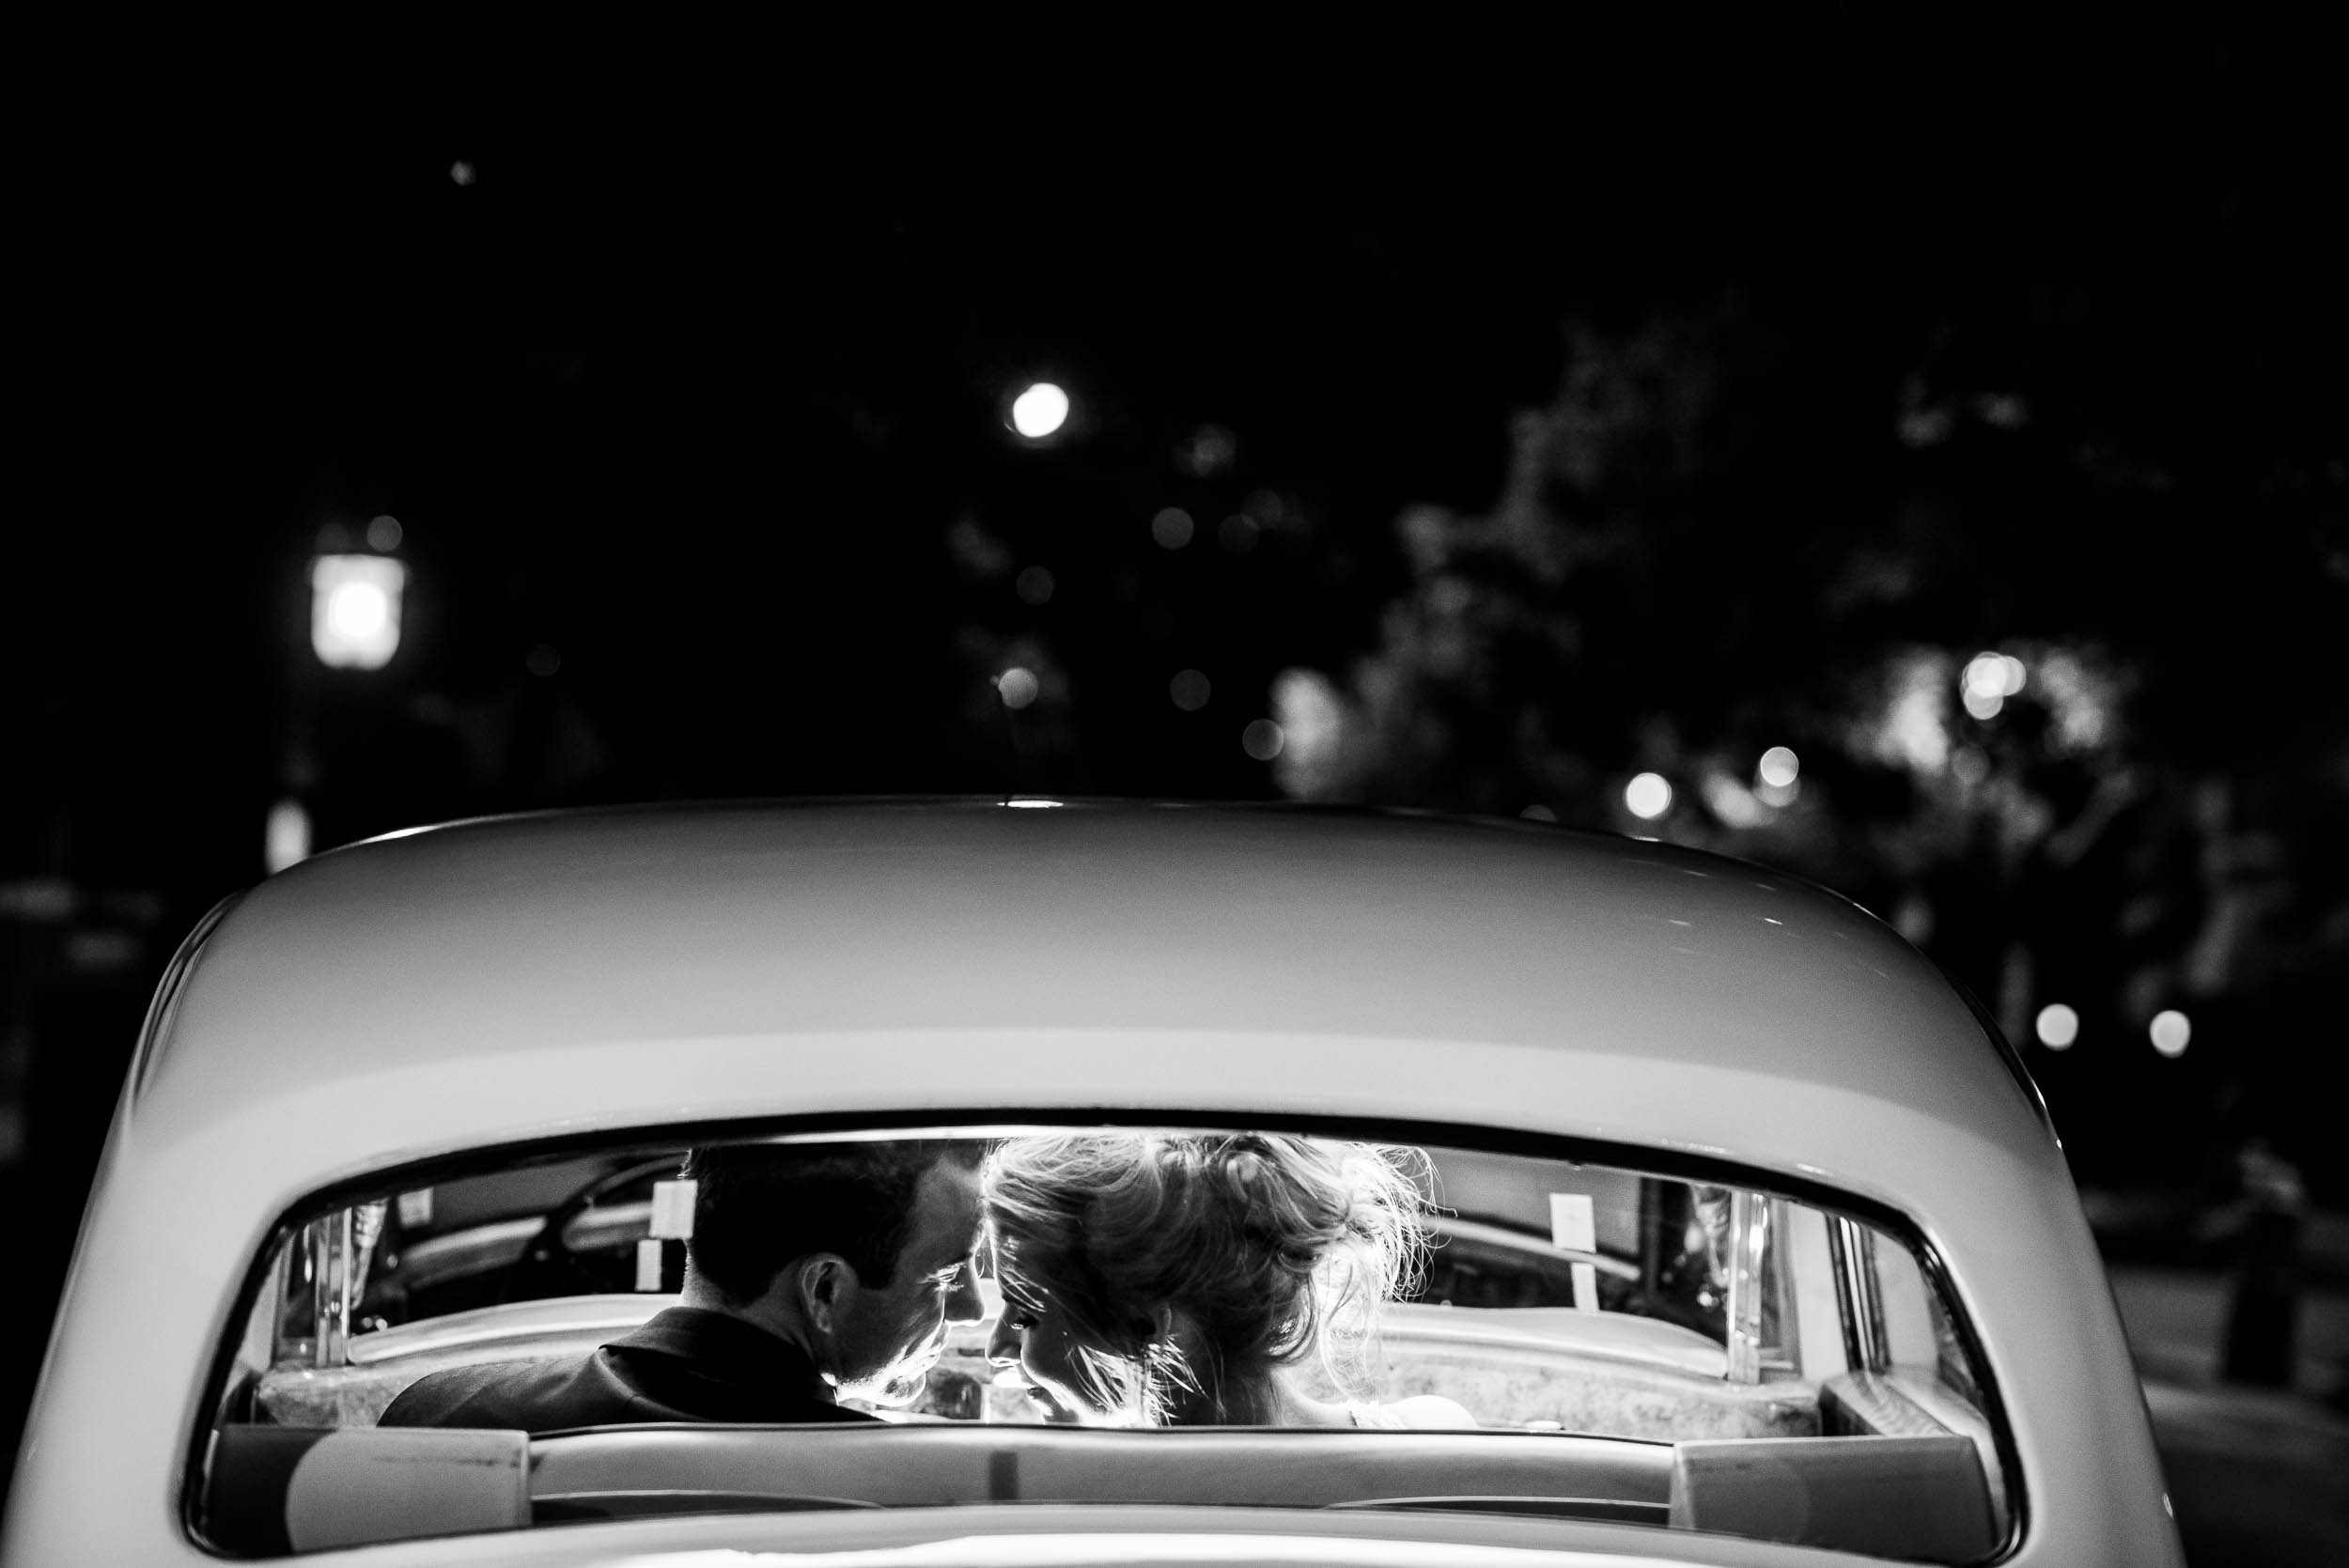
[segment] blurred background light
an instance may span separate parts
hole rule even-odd
[[[388,553],[398,550],[404,536],[404,529],[396,518],[382,514],[373,519],[366,528],[366,538],[369,548],[381,552]]]
[[[330,667],[372,670],[385,666],[399,645],[401,603],[408,568],[399,560],[381,555],[335,554],[318,557],[312,567],[312,644],[319,660]]]
[[[2035,1024],[2037,1037],[2042,1044],[2054,1050],[2066,1049],[2077,1041],[2080,1020],[2075,1009],[2063,1003],[2052,1003],[2039,1010]]]
[[[1243,554],[1252,551],[1258,542],[1260,526],[1255,520],[1242,511],[1226,516],[1219,527],[1218,537],[1221,548],[1231,553]]]
[[[1769,748],[1761,755],[1756,773],[1764,784],[1782,787],[1796,783],[1799,769],[1797,754],[1790,748],[1781,745]]]
[[[1019,572],[1015,583],[1015,589],[1019,598],[1028,605],[1039,607],[1050,601],[1055,590],[1055,578],[1048,568],[1038,566],[1032,566]]]
[[[312,824],[307,811],[298,800],[288,799],[277,801],[269,811],[265,827],[264,861],[267,872],[272,875],[307,858],[311,852]]]
[[[1285,737],[1280,725],[1269,719],[1259,719],[1247,725],[1243,732],[1241,745],[1248,755],[1260,762],[1268,762],[1281,754]]]
[[[1894,673],[1895,688],[1879,729],[1871,738],[1871,750],[1885,762],[1924,774],[1938,773],[1949,761],[1950,738],[1945,721],[1947,709],[1946,663],[1937,655],[1917,652],[1898,660]]]
[[[1233,431],[1222,426],[1210,423],[1198,426],[1175,449],[1175,464],[1180,471],[1195,478],[1213,478],[1230,468],[1237,458],[1237,440]]]
[[[532,675],[540,678],[548,678],[559,672],[563,661],[560,651],[551,644],[539,643],[532,646],[525,655],[525,667]]]
[[[1168,506],[1158,512],[1153,519],[1151,526],[1152,537],[1161,548],[1171,551],[1184,549],[1191,540],[1195,531],[1194,521],[1190,513],[1180,507]]]
[[[475,182],[476,172],[474,164],[468,161],[459,160],[452,163],[449,170],[449,179],[459,187],[470,186]]]
[[[1701,779],[1699,788],[1705,804],[1725,826],[1741,829],[1759,827],[1769,815],[1762,802],[1737,781],[1722,770],[1713,768]]]
[[[2176,1058],[2187,1048],[2191,1033],[2190,1022],[2183,1012],[2171,1009],[2158,1012],[2151,1021],[2149,1032],[2155,1049],[2164,1057]]]
[[[1070,400],[1064,388],[1048,381],[1039,381],[1029,386],[1014,399],[1011,410],[1012,427],[1019,434],[1031,440],[1039,440],[1053,434],[1065,425],[1070,411]]]
[[[1003,672],[996,679],[995,686],[1004,706],[1015,710],[1025,708],[1034,702],[1040,690],[1038,678],[1034,672],[1022,666],[1014,666]]]
[[[1632,779],[1626,787],[1624,799],[1626,808],[1636,816],[1645,820],[1652,820],[1662,815],[1670,809],[1673,795],[1671,785],[1662,776],[1654,772],[1642,772]]]
[[[1186,669],[1177,673],[1170,681],[1169,693],[1174,706],[1186,712],[1197,711],[1207,704],[1211,695],[1211,682],[1204,673],[1195,669]]]
[[[1986,721],[2000,712],[2006,699],[2019,693],[2025,683],[2028,669],[2017,657],[1995,652],[1983,652],[1968,662],[1961,675],[1961,699],[1968,712],[1978,720]]]
[[[1992,652],[1985,652],[1978,655],[1966,665],[1961,677],[1962,689],[1968,691],[1978,691],[2004,698],[2017,694],[2022,690],[2027,671],[2021,660],[2014,656]]]

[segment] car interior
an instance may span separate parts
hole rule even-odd
[[[986,1353],[1003,1292],[985,1280],[986,1322],[954,1328],[919,1400],[858,1425],[638,1424],[530,1433],[375,1425],[389,1401],[417,1377],[444,1367],[583,1357],[676,1301],[687,1245],[678,1184],[686,1149],[715,1135],[486,1152],[297,1206],[253,1265],[238,1339],[221,1347],[204,1429],[193,1436],[185,1517],[194,1538],[227,1556],[266,1557],[410,1537],[696,1514],[1071,1504],[1465,1514],[1718,1532],[1954,1564],[1995,1557],[2019,1524],[2010,1441],[1961,1305],[1925,1242],[1900,1215],[1762,1173],[1519,1135],[1321,1124],[1268,1130],[1396,1152],[1421,1193],[1422,1265],[1380,1313],[1369,1388],[1338,1388],[1316,1367],[1294,1374],[1320,1396],[1396,1401],[1439,1394],[1469,1411],[1471,1429],[1147,1425],[1069,1413]],[[1006,1141],[1081,1129],[1025,1122],[948,1128],[724,1129],[727,1141],[842,1143],[922,1135]]]

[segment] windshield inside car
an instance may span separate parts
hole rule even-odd
[[[214,1549],[262,1557],[393,1538],[664,1514],[1049,1502],[1472,1514],[1721,1532],[1953,1563],[1995,1556],[2018,1514],[1995,1391],[1934,1255],[1897,1215],[1798,1184],[1518,1139],[1410,1141],[1330,1128],[1086,1125],[939,1127],[640,1142],[483,1157],[300,1207],[276,1230],[226,1346],[190,1476],[189,1527]]]

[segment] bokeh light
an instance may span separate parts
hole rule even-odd
[[[1162,548],[1172,551],[1183,549],[1190,543],[1195,532],[1194,520],[1189,512],[1178,506],[1168,506],[1158,512],[1152,520],[1151,528],[1153,539]]]
[[[1218,530],[1219,543],[1223,550],[1233,554],[1244,554],[1253,550],[1258,541],[1261,527],[1254,519],[1244,513],[1233,513],[1224,518]]]
[[[1038,566],[1032,566],[1019,572],[1015,583],[1015,591],[1023,602],[1034,607],[1040,607],[1050,601],[1053,596],[1056,584],[1053,575],[1048,568]]]
[[[373,550],[387,553],[397,551],[404,538],[404,529],[397,519],[388,515],[381,515],[370,520],[366,532],[366,544]]]
[[[286,798],[273,804],[266,819],[264,855],[265,868],[272,875],[308,857],[312,844],[312,823],[306,809],[297,800]]]
[[[1634,815],[1645,820],[1652,820],[1664,815],[1671,807],[1673,796],[1671,785],[1662,776],[1654,772],[1641,772],[1629,782],[1625,790],[1625,805]]]
[[[398,560],[383,555],[331,554],[319,557],[312,565],[312,644],[319,660],[329,667],[373,670],[387,664],[399,644],[401,601],[408,568]]]
[[[2020,660],[2013,656],[1995,652],[1985,652],[1978,655],[1966,665],[1961,677],[1961,689],[2007,698],[2019,693],[2025,684],[2027,669]]]
[[[1210,699],[1212,687],[1208,677],[1201,670],[1186,669],[1177,673],[1170,681],[1169,693],[1174,706],[1186,712],[1197,711],[1205,706]]]
[[[1269,719],[1260,719],[1251,722],[1243,731],[1241,744],[1248,755],[1259,762],[1268,762],[1280,755],[1286,738],[1280,725]]]
[[[1963,670],[1960,680],[1962,703],[1968,712],[1977,720],[1985,721],[1999,714],[2007,699],[2020,692],[2027,679],[2027,666],[2015,656],[1995,652],[1983,652],[1969,660]]]
[[[328,594],[326,614],[332,630],[341,638],[360,642],[379,638],[391,619],[389,598],[382,585],[372,581],[345,581],[334,585]]]
[[[2035,1022],[2036,1035],[2042,1044],[2053,1050],[2062,1050],[2071,1047],[2078,1037],[2079,1020],[2076,1009],[2061,1003],[2052,1003],[2039,1010]]]
[[[994,684],[1001,699],[1006,707],[1016,710],[1026,708],[1035,701],[1040,690],[1040,683],[1033,671],[1021,666],[1013,666],[1001,673]]]
[[[2191,1034],[2190,1021],[2183,1012],[2170,1009],[2158,1012],[2151,1021],[2149,1032],[2155,1049],[2165,1058],[2177,1058],[2187,1048]]]
[[[1041,440],[1059,430],[1068,419],[1071,402],[1066,391],[1053,382],[1039,381],[1029,386],[1014,399],[1011,409],[1011,422],[1014,429],[1020,435],[1031,440]]]
[[[1711,768],[1703,776],[1699,784],[1699,793],[1709,810],[1726,826],[1735,829],[1750,829],[1761,826],[1769,815],[1763,802],[1725,771]]]
[[[1793,784],[1798,776],[1799,763],[1797,753],[1790,748],[1781,745],[1769,748],[1762,754],[1757,767],[1757,775],[1764,784],[1780,787]]]
[[[1199,426],[1176,447],[1174,455],[1177,468],[1193,478],[1213,478],[1230,468],[1237,458],[1237,440],[1233,431],[1222,426],[1210,423]]]

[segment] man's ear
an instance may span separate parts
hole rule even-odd
[[[861,1284],[854,1266],[839,1254],[825,1252],[808,1255],[790,1265],[791,1300],[804,1321],[818,1334],[833,1333],[846,1296]]]
[[[1192,1314],[1181,1307],[1161,1303],[1151,1314],[1136,1313],[1131,1321],[1131,1329],[1142,1345],[1159,1344],[1174,1349],[1188,1359],[1200,1352],[1206,1342]]]

